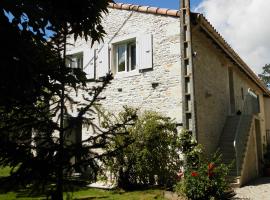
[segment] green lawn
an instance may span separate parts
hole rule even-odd
[[[65,194],[65,198],[68,194],[68,196],[72,196],[72,199],[77,200],[81,199],[82,200],[92,200],[96,199],[109,200],[164,200],[163,195],[163,191],[161,190],[155,190],[157,189],[138,191],[126,192],[118,190],[110,190],[112,191],[98,189],[94,189],[90,188],[92,189],[84,189],[77,191],[73,193]],[[12,192],[4,193],[0,191],[0,200],[16,200],[14,199],[23,200],[39,200],[46,199],[46,197],[45,196],[33,197],[34,196],[29,197],[28,193],[24,191],[16,192]],[[10,175],[10,170],[12,170],[8,167],[4,167],[6,168],[0,168],[0,178],[6,177]]]
[[[0,177],[6,177],[10,175],[11,168],[10,167],[6,167],[2,168],[0,166]]]
[[[138,191],[128,192],[114,191],[110,191],[95,189],[88,189],[86,190],[79,191],[72,193],[74,194],[70,193],[69,196],[72,196],[72,199],[77,200],[81,199],[82,200],[104,199],[105,200],[164,200],[163,195],[163,191],[161,190],[152,190]],[[0,200],[16,200],[14,199],[23,200],[37,200],[46,199],[44,195],[44,197],[27,197],[27,195],[22,193],[9,192],[9,193],[4,194],[0,194]]]

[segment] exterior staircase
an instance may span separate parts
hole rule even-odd
[[[250,131],[252,123],[253,117],[252,115],[235,115],[233,116],[228,116],[224,127],[223,132],[220,138],[219,149],[222,156],[223,162],[226,164],[232,164],[232,167],[230,171],[228,179],[232,182],[233,187],[240,187],[240,178],[242,173],[242,169],[246,150]]]

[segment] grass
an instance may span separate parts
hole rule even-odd
[[[76,191],[72,193],[65,193],[65,200],[69,198],[66,197],[72,197],[70,198],[69,199],[80,200],[93,200],[97,199],[108,200],[164,200],[163,195],[163,190],[153,189],[138,191],[127,192],[119,190],[109,190],[95,189],[89,188],[91,189],[83,188],[83,189]],[[4,193],[4,192],[0,190],[0,200],[35,200],[42,200],[46,199],[46,196],[33,196],[29,195],[29,191],[25,190],[15,191]],[[4,178],[9,176],[10,174],[11,168],[7,167],[1,168],[0,166],[0,178]]]
[[[115,191],[109,191],[94,189],[88,189],[90,190],[75,192],[74,195],[73,199],[95,199],[114,200],[155,200],[153,199],[159,200],[163,200],[163,192],[160,190],[155,190],[135,191],[131,192]]]
[[[10,167],[6,167],[2,168],[0,166],[0,177],[8,177],[10,174],[11,168]]]
[[[65,194],[65,198],[66,200],[67,196],[72,197],[71,199],[78,200],[92,200],[96,199],[109,200],[164,200],[163,195],[163,191],[161,190],[151,190],[137,191],[127,192],[116,190],[110,191],[98,189],[86,189],[88,190],[75,191],[77,192]],[[27,196],[27,195],[23,193],[8,192],[10,193],[0,194],[0,199],[11,200],[16,200],[14,199],[23,200],[43,200],[47,198],[45,196],[35,197],[34,196],[28,197]]]
[[[70,198],[69,199],[80,200],[93,200],[97,199],[108,200],[164,200],[163,195],[163,191],[161,190],[156,189],[152,189],[137,191],[127,192],[119,190],[106,190],[89,188],[83,188],[80,190],[76,191],[72,193],[65,193],[65,199],[69,198],[66,197],[72,197]],[[33,196],[29,195],[29,191],[25,190],[15,191],[4,193],[4,192],[0,190],[0,200],[16,200],[14,199],[23,200],[42,200],[46,199],[46,196]],[[10,174],[11,168],[7,167],[3,168],[0,167],[0,178],[4,178],[9,176]]]

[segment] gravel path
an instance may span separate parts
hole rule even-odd
[[[261,177],[263,178],[259,178],[253,181],[249,184],[241,188],[238,188],[235,190],[236,194],[237,194],[235,199],[244,200],[270,200],[270,177]]]

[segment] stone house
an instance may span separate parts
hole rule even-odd
[[[67,53],[73,60],[72,67],[81,67],[86,73],[91,85],[91,80],[98,79],[106,75],[110,70],[113,74],[114,79],[104,92],[105,99],[102,103],[105,108],[113,112],[119,112],[123,106],[127,105],[145,110],[154,110],[175,119],[178,124],[191,131],[194,136],[204,147],[207,153],[213,153],[219,148],[224,157],[224,162],[236,161],[236,167],[230,174],[237,177],[238,184],[241,185],[261,174],[262,168],[261,161],[267,145],[267,133],[270,129],[270,92],[254,73],[227,43],[201,13],[189,13],[189,5],[183,1],[182,6],[182,11],[127,4],[110,4],[108,14],[104,16],[102,23],[107,33],[102,43],[96,44],[91,48],[90,42],[85,42],[81,40],[69,41],[74,44],[67,49]],[[82,135],[87,131],[82,128]]]

